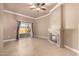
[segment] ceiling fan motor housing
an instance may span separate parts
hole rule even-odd
[[[34,3],[34,5],[38,7],[43,6],[46,4],[44,3]]]

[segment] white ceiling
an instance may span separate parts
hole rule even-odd
[[[48,3],[48,5],[44,7],[48,8],[47,9],[46,11],[41,11],[41,9],[38,13],[36,10],[33,10],[28,7],[32,6],[28,3],[4,3],[4,9],[5,9],[15,12],[25,15],[36,18],[44,15],[49,13],[49,11],[57,4],[55,3]]]

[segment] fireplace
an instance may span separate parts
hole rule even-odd
[[[55,43],[57,43],[58,37],[58,35],[50,33],[49,34],[49,40]]]
[[[55,43],[58,47],[60,44],[60,27],[58,26],[53,26],[48,29],[49,35],[49,40],[48,41],[52,43]]]

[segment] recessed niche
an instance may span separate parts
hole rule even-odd
[[[49,41],[56,44],[57,46],[58,44],[59,38],[60,40],[59,34],[55,34],[49,33]]]

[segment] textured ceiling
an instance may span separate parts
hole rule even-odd
[[[44,7],[48,8],[47,9],[46,11],[41,11],[41,9],[38,13],[36,10],[33,10],[28,7],[32,6],[28,3],[4,3],[4,9],[5,9],[19,13],[25,15],[30,16],[36,18],[40,16],[42,16],[48,13],[56,4],[57,3],[48,3],[48,5]]]

